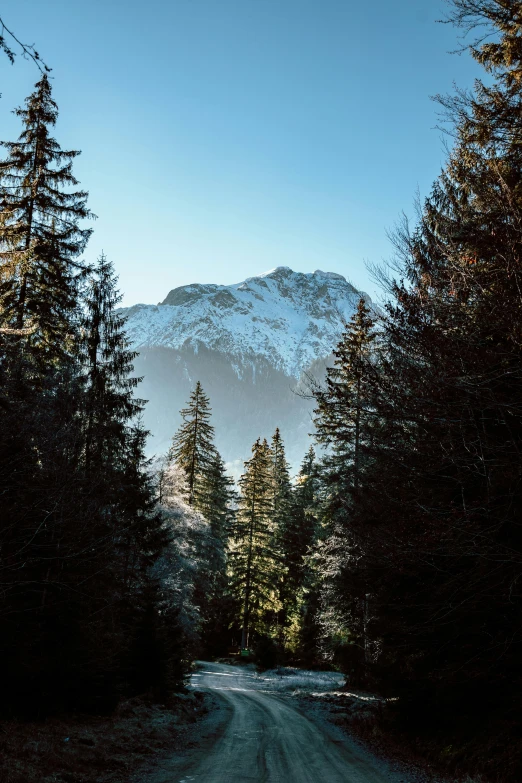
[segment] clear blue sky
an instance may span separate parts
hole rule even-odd
[[[90,208],[99,216],[87,256],[92,260],[102,249],[115,261],[126,303],[161,301],[172,287],[192,282],[236,282],[281,264],[306,272],[318,268],[343,274],[359,287],[374,293],[363,261],[378,261],[392,254],[385,230],[392,228],[402,209],[410,214],[417,187],[426,196],[445,159],[432,93],[451,91],[453,81],[468,87],[479,71],[469,57],[449,54],[458,44],[454,29],[434,22],[446,12],[444,0],[149,0],[145,3],[134,0],[19,0],[0,5],[4,21],[26,42],[33,42],[53,69],[54,93],[61,112],[56,134],[62,146],[83,150],[75,171],[90,194]],[[38,76],[33,65],[20,60],[12,68],[4,57],[0,61],[0,139],[18,136],[18,121],[9,113],[30,92]]]

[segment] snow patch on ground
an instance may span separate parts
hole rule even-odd
[[[268,688],[272,692],[296,692],[319,693],[324,694],[334,692],[344,684],[345,678],[343,674],[331,671],[327,672],[308,670],[300,670],[282,667],[277,669],[265,671],[257,674],[257,681],[262,689]]]

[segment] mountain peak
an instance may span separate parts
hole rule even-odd
[[[314,275],[334,280],[334,279],[343,281],[347,282],[345,277],[337,273],[331,272],[325,272],[321,270],[315,270]]]
[[[259,275],[255,277],[286,277],[295,274],[291,268],[287,266],[279,266]]]
[[[286,266],[280,266],[237,284],[227,285],[193,283],[173,289],[159,305],[133,307],[126,310],[128,335],[134,348],[159,347],[178,349],[191,346],[195,352],[201,346],[225,354],[234,363],[255,365],[256,357],[262,357],[277,369],[290,376],[298,377],[315,359],[328,355],[338,342],[346,322],[353,313],[361,294],[340,274],[318,270],[312,273],[296,272]]]

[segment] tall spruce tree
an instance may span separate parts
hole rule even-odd
[[[292,497],[292,488],[289,471],[289,465],[286,459],[285,449],[279,428],[276,429],[271,441],[272,468],[273,484],[273,523],[276,530],[283,531],[290,512]]]
[[[292,503],[292,488],[289,471],[289,465],[286,459],[285,448],[279,428],[276,428],[271,441],[273,496],[272,520],[274,539],[277,543],[277,547],[285,557],[286,532],[290,522]],[[276,617],[278,640],[281,647],[284,643],[284,636],[291,604],[295,594],[291,597],[287,589],[286,575],[281,584],[280,600],[281,608]]]
[[[229,540],[229,565],[231,589],[240,601],[242,609],[242,627],[241,646],[246,649],[253,630],[260,630],[263,616],[266,611],[278,611],[280,607],[279,594],[283,570],[278,538],[275,534],[273,522],[273,459],[267,441],[258,439],[252,449],[252,458],[245,462],[245,471],[239,482],[241,492],[234,528]]]
[[[124,318],[114,311],[121,300],[112,263],[102,254],[89,278],[85,298],[85,314],[82,322],[83,364],[86,383],[85,400],[85,459],[88,469],[95,465],[99,469],[116,465],[120,467],[126,444],[126,428],[129,421],[142,410],[142,401],[134,398],[133,393],[139,382],[138,378],[131,377],[132,363],[137,354],[129,349],[124,328]]]
[[[36,710],[48,708],[62,699],[71,682],[71,671],[72,649],[81,643],[88,600],[78,587],[93,558],[91,550],[83,548],[88,521],[88,504],[82,505],[84,483],[79,467],[82,444],[81,406],[84,386],[77,355],[79,308],[78,276],[84,269],[78,258],[90,234],[78,221],[89,216],[85,191],[69,191],[78,184],[72,173],[72,162],[77,152],[63,152],[49,133],[58,116],[48,80],[44,75],[22,109],[16,110],[24,128],[17,142],[4,142],[8,157],[0,163],[0,327],[2,422],[0,429],[0,471],[2,487],[0,535],[5,580],[2,593],[1,668],[9,676],[2,684],[5,709],[25,710],[31,702],[30,692],[41,694]],[[40,660],[33,652],[41,649]]]
[[[188,503],[199,509],[200,505],[205,507],[208,488],[205,478],[215,466],[216,453],[214,445],[214,429],[210,422],[211,411],[209,400],[198,381],[194,390],[191,394],[187,407],[181,410],[183,423],[173,439],[172,446],[169,453],[169,459],[176,462],[185,472],[188,485]]]
[[[4,712],[41,715],[66,707],[100,710],[113,707],[121,695],[153,683],[139,656],[136,635],[152,612],[160,624],[159,592],[150,568],[168,544],[168,533],[156,509],[144,453],[146,433],[134,419],[142,404],[132,396],[137,380],[131,378],[133,353],[128,347],[122,319],[114,312],[119,299],[112,267],[103,256],[84,287],[88,270],[78,259],[90,234],[78,222],[90,215],[71,169],[77,152],[63,152],[50,134],[58,113],[45,75],[23,109],[16,111],[25,126],[19,141],[7,144],[8,158],[0,164],[2,207],[0,214],[0,394],[2,421],[0,431],[0,546],[4,578],[0,592],[0,674]]]
[[[198,509],[209,523],[215,541],[215,545],[208,559],[208,568],[206,590],[200,604],[200,614],[202,622],[201,633],[201,640],[204,650],[212,655],[224,654],[229,646],[228,627],[234,623],[235,613],[234,601],[228,589],[227,568],[227,544],[229,536],[234,527],[237,499],[233,480],[227,475],[224,462],[216,450],[202,477],[200,494],[198,500]]]
[[[317,391],[316,428],[318,441],[328,447],[332,447],[333,456],[328,462],[333,481],[340,483],[336,501],[342,505],[359,489],[365,446],[370,438],[371,424],[373,416],[368,402],[369,396],[371,357],[376,335],[373,329],[374,319],[365,301],[361,297],[356,311],[348,325],[341,341],[333,353],[335,358],[334,365],[327,370],[326,387]]]
[[[292,641],[294,649],[305,662],[313,663],[319,659],[320,625],[319,613],[321,585],[321,579],[316,564],[317,545],[320,535],[320,514],[322,487],[314,448],[311,445],[304,458],[295,482],[293,496],[292,511],[285,538],[285,561],[288,571],[287,581],[289,586],[289,594],[295,596],[292,621],[295,628]]]
[[[26,347],[37,346],[41,353],[62,354],[72,348],[75,332],[78,296],[77,276],[86,269],[78,259],[86,245],[92,230],[80,227],[79,221],[92,216],[86,205],[87,193],[82,190],[69,190],[79,185],[71,169],[79,151],[63,151],[51,134],[58,115],[57,105],[52,98],[49,78],[44,74],[23,107],[14,112],[22,120],[23,130],[17,142],[1,142],[8,154],[0,164],[0,259],[0,325],[5,329],[13,329],[24,334]]]
[[[224,463],[214,444],[214,430],[210,422],[211,411],[208,399],[198,381],[187,406],[182,412],[184,422],[175,436],[168,458],[180,467],[187,479],[187,502],[204,516],[211,528],[215,545],[209,558],[205,580],[197,587],[195,595],[201,621],[201,641],[204,649],[213,654],[221,652],[223,631],[219,624],[226,625],[230,611],[230,602],[227,592],[226,567],[226,541],[234,516],[235,493],[232,480],[227,476]]]
[[[286,580],[290,588],[294,593],[302,587],[305,580],[306,570],[306,557],[310,554],[317,535],[319,495],[319,472],[314,449],[311,445],[304,458],[295,482],[293,491],[291,508],[284,531],[284,541],[285,561],[288,571]]]
[[[314,448],[310,447],[295,481],[280,529],[280,537],[285,569],[281,591],[282,609],[279,614],[280,630],[280,642],[294,654],[305,655],[310,660],[317,656],[315,645],[311,645],[309,650],[305,651],[303,645],[303,628],[310,625],[311,617],[316,611],[311,609],[315,599],[310,595],[312,589],[311,566],[310,558],[317,535],[318,477]]]
[[[134,632],[124,634],[124,628],[150,620],[159,609],[154,605],[153,596],[159,596],[158,590],[151,580],[148,570],[161,553],[168,542],[168,534],[154,508],[155,499],[144,452],[147,433],[138,421],[143,402],[133,396],[140,379],[131,376],[135,352],[129,350],[123,317],[115,312],[121,298],[112,264],[102,253],[88,280],[82,324],[82,355],[85,384],[83,413],[84,435],[84,464],[92,512],[92,523],[88,529],[94,550],[101,550],[97,573],[104,572],[102,587],[108,598],[118,596],[125,611],[115,616],[108,613],[114,628],[124,621],[125,626],[120,627],[119,643],[125,650],[128,677],[142,684],[147,680],[146,672],[139,672],[140,662],[134,659]]]
[[[369,460],[377,421],[373,403],[373,392],[375,381],[375,341],[374,318],[362,297],[334,354],[334,367],[328,368],[325,387],[316,391],[316,438],[328,449],[323,460],[322,475],[326,490],[322,505],[322,521],[324,526],[319,561],[323,575],[321,597],[324,624],[337,655],[345,655],[349,645],[350,669],[354,663],[359,671],[363,664],[358,653],[367,647],[367,614],[368,588],[357,565],[361,559],[360,541],[354,525],[354,509],[362,490],[364,472]]]
[[[197,507],[210,524],[215,536],[225,544],[234,514],[234,506],[237,499],[233,481],[227,473],[224,462],[218,451],[214,449],[201,476]]]

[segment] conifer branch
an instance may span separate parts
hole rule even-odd
[[[1,29],[0,40],[0,49],[2,49],[12,64],[15,62],[16,54],[6,41],[5,36],[6,32],[20,48],[23,59],[31,59],[37,66],[41,73],[50,73],[52,69],[49,67],[41,57],[34,44],[29,45],[22,42],[5,24],[1,16],[0,19],[0,25]]]
[[[38,326],[34,323],[30,323],[28,326],[20,328],[0,327],[0,334],[3,334],[17,336],[28,336],[36,332]]]

